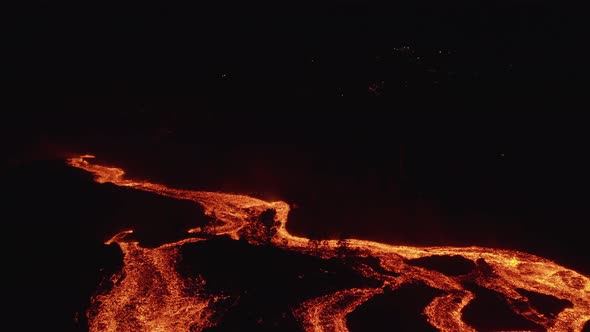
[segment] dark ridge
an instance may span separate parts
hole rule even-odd
[[[172,243],[188,237],[189,235],[186,231],[191,228],[204,225],[211,219],[204,214],[204,207],[192,201],[175,199],[147,192],[126,188],[116,187],[110,183],[105,186],[110,186],[115,193],[114,198],[114,206],[108,222],[121,227],[125,226],[135,231],[130,237],[139,241],[141,247],[152,248],[167,243]]]
[[[566,308],[572,308],[574,304],[567,300],[558,298],[553,296],[518,288],[517,291],[520,294],[527,297],[531,306],[547,317],[554,318],[562,311]]]
[[[393,291],[387,291],[383,294],[376,295],[373,298],[361,305],[354,311],[347,316],[347,326],[351,332],[366,331],[406,331],[410,332],[421,331],[428,332],[437,330],[426,321],[426,317],[422,313],[425,307],[436,297],[444,293],[421,283],[407,285]]]
[[[6,174],[5,187],[11,194],[9,202],[16,215],[30,222],[28,231],[36,229],[46,231],[45,236],[48,240],[51,236],[66,237],[79,231],[102,243],[120,231],[134,229],[132,237],[145,247],[154,247],[164,243],[170,243],[187,237],[186,229],[206,224],[210,218],[204,214],[203,206],[187,200],[179,200],[133,189],[119,187],[110,183],[100,184],[94,182],[92,174],[66,165],[64,159],[32,162],[10,170]]]
[[[482,258],[480,258],[476,260],[476,264],[478,269],[478,272],[484,275],[489,277],[491,276],[495,276],[495,272],[492,266],[488,263]]]
[[[102,286],[106,291],[110,286],[104,282],[115,272],[121,269],[123,258],[118,246],[105,246],[103,237],[111,225],[104,221],[111,208],[112,199],[108,199],[110,192],[92,182],[89,175],[64,165],[63,161],[49,160],[29,162],[3,172],[2,184],[8,198],[3,208],[5,215],[4,231],[7,235],[3,244],[7,246],[6,266],[13,272],[7,275],[11,289],[7,292],[8,297],[15,297],[11,305],[15,314],[11,316],[25,324],[27,330],[38,331],[49,329],[63,331],[88,331],[85,313],[89,306],[91,296]],[[44,309],[34,311],[35,319],[30,319],[32,303],[39,303]]]
[[[518,315],[513,312],[503,295],[495,291],[484,288],[476,284],[466,283],[465,288],[473,292],[476,296],[462,311],[462,320],[480,332],[504,330],[517,330],[546,331],[545,328]]]
[[[406,260],[407,264],[421,267],[437,271],[449,276],[455,276],[469,274],[476,266],[474,262],[459,255],[434,255],[432,256]]]
[[[349,288],[380,287],[382,282],[365,278],[343,263],[336,260],[324,260],[320,258],[295,252],[287,251],[270,246],[261,246],[251,245],[244,241],[237,241],[218,237],[208,241],[188,244],[184,245],[181,250],[182,261],[179,262],[178,269],[183,276],[193,277],[199,275],[205,279],[208,292],[229,295],[229,301],[220,305],[222,314],[220,324],[210,331],[238,331],[250,330],[255,331],[278,330],[284,331],[299,330],[299,325],[290,314],[293,308],[306,300]]]

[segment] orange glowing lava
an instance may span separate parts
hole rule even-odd
[[[378,258],[382,269],[392,273],[386,274],[364,265],[358,268],[365,276],[383,281],[383,287],[358,289],[347,289],[306,301],[293,309],[294,316],[299,319],[304,331],[348,331],[345,317],[357,307],[385,289],[396,289],[405,284],[420,281],[431,287],[441,290],[444,294],[435,298],[423,311],[429,323],[442,331],[476,331],[462,320],[462,311],[476,296],[462,285],[466,280],[501,294],[511,303],[519,303],[511,308],[517,314],[552,331],[580,331],[590,318],[590,278],[549,260],[522,252],[481,247],[422,247],[398,246],[351,238],[347,244],[358,256]],[[199,331],[216,323],[212,318],[214,311],[212,304],[219,299],[206,293],[203,280],[182,280],[174,267],[180,246],[188,242],[202,241],[200,228],[188,229],[186,239],[151,249],[143,248],[136,242],[125,240],[130,231],[117,234],[106,243],[118,243],[124,255],[124,265],[120,274],[113,277],[114,286],[109,293],[95,295],[92,300],[93,305],[87,314],[91,331]],[[284,249],[302,252],[327,258],[337,256],[338,240],[329,240],[318,250],[311,250],[308,245],[309,239],[290,235],[286,228],[289,206],[284,202],[269,202],[241,195],[175,189],[148,182],[125,179],[123,169],[92,164],[88,160],[94,156],[86,155],[67,160],[69,165],[91,172],[99,183],[111,183],[178,199],[189,200],[204,206],[206,214],[213,215],[224,224],[215,228],[215,234],[226,234],[235,240],[240,238],[240,230],[252,224],[255,218],[268,209],[274,209],[279,225],[270,242]],[[450,276],[432,270],[407,264],[405,260],[432,256],[434,255],[458,255],[478,263],[478,267],[468,275]],[[570,301],[573,305],[554,316],[547,316],[534,309],[518,289],[549,295]]]

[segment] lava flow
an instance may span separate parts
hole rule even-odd
[[[514,313],[550,331],[581,331],[590,317],[590,278],[549,260],[522,252],[482,247],[425,247],[397,246],[357,239],[348,239],[347,246],[355,256],[377,258],[380,264],[378,268],[359,263],[355,269],[367,277],[382,281],[382,286],[373,288],[358,288],[346,289],[306,301],[291,310],[305,331],[348,331],[346,320],[348,314],[377,294],[416,282],[421,282],[442,292],[427,305],[423,312],[429,324],[442,331],[476,331],[462,320],[463,309],[477,296],[464,285],[469,282],[503,295]],[[124,255],[124,265],[121,272],[112,278],[114,285],[108,293],[95,295],[92,300],[92,307],[87,313],[90,331],[200,331],[217,323],[212,317],[215,312],[213,305],[219,298],[206,293],[205,279],[183,280],[173,266],[179,255],[179,248],[185,243],[207,240],[198,236],[204,232],[199,228],[188,229],[187,239],[153,248],[143,248],[136,242],[127,239],[132,230],[117,234],[107,243],[118,243]],[[277,224],[269,242],[280,248],[328,258],[337,256],[341,243],[335,240],[324,240],[320,249],[312,250],[309,239],[290,235],[286,228],[289,205],[283,202],[269,202],[242,195],[175,189],[148,182],[125,179],[123,169],[92,164],[88,160],[94,156],[87,155],[67,160],[69,165],[91,172],[99,183],[111,183],[178,199],[189,200],[204,206],[206,214],[214,216],[222,225],[214,229],[214,235],[226,234],[237,240],[265,210],[274,209]],[[452,276],[430,269],[408,264],[408,260],[432,256],[460,256],[473,262],[476,267],[466,275]],[[523,291],[540,293],[568,301],[572,304],[554,315],[544,313],[534,307],[526,296],[522,296]]]

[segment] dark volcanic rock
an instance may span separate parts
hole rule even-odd
[[[459,255],[435,255],[414,259],[406,260],[406,263],[410,265],[418,266],[437,271],[449,276],[455,276],[467,274],[471,272],[475,266],[474,262]]]
[[[546,331],[543,327],[516,314],[512,310],[503,295],[495,291],[484,288],[478,285],[469,283],[465,284],[465,288],[471,291],[475,294],[476,298],[469,303],[462,311],[462,320],[479,331],[517,330],[538,331]]]
[[[437,296],[444,293],[421,283],[404,286],[399,289],[374,296],[373,298],[361,305],[353,312],[347,316],[347,324],[351,332],[368,331],[376,332],[379,331],[406,331],[410,332],[421,331],[428,332],[437,330],[426,321],[426,317],[422,313],[424,308]]]
[[[533,291],[529,291],[524,289],[517,289],[517,292],[522,295],[525,296],[529,299],[530,305],[544,315],[548,317],[554,318],[562,311],[566,308],[572,308],[574,304],[567,300],[558,298],[553,296],[539,293]]]
[[[272,246],[256,246],[243,241],[237,241],[220,237],[204,242],[186,244],[182,248],[182,260],[177,268],[185,276],[201,276],[205,279],[208,292],[229,295],[232,300],[221,307],[222,314],[220,324],[210,331],[264,331],[268,330],[293,331],[300,330],[299,323],[292,318],[291,309],[307,300],[348,288],[380,287],[382,282],[365,278],[339,260],[327,260],[295,252],[286,251]]]

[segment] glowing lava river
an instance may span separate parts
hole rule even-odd
[[[522,252],[481,247],[424,247],[398,246],[349,238],[346,242],[351,253],[359,257],[371,257],[379,261],[378,267],[359,264],[357,270],[364,276],[380,281],[380,287],[345,289],[305,301],[291,310],[304,331],[348,331],[347,315],[376,295],[413,283],[419,282],[441,291],[422,311],[428,323],[441,331],[475,331],[476,329],[463,321],[463,309],[478,296],[464,285],[468,282],[503,295],[515,314],[550,331],[581,331],[590,319],[590,278],[549,260]],[[115,235],[105,244],[116,243],[124,254],[122,270],[112,277],[113,287],[108,292],[96,293],[87,314],[90,331],[199,331],[217,324],[214,305],[219,298],[206,293],[204,280],[185,281],[174,267],[183,244],[208,240],[203,228],[187,229],[187,237],[181,241],[165,244],[155,248],[143,248],[135,241],[129,239],[130,230]],[[213,216],[221,224],[214,228],[214,235],[225,235],[237,240],[244,237],[244,230],[251,229],[260,215],[269,210],[275,210],[273,232],[260,231],[259,234],[270,234],[267,240],[259,240],[250,236],[246,240],[254,245],[266,241],[276,247],[328,259],[337,256],[341,242],[326,239],[319,250],[313,250],[309,239],[290,235],[286,228],[289,206],[286,202],[269,202],[242,195],[175,189],[159,184],[125,179],[123,169],[94,164],[89,161],[94,156],[87,155],[68,159],[68,165],[93,173],[96,181],[153,193],[181,200],[189,200],[203,206],[207,215]],[[475,263],[473,271],[463,275],[451,275],[411,264],[407,261],[433,256],[460,256]],[[548,314],[536,308],[522,291],[542,294],[569,301],[569,305],[556,314]]]

